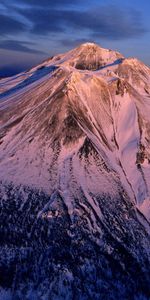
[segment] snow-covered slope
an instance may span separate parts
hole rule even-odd
[[[120,53],[102,48],[95,44],[87,43],[67,53],[60,55],[47,60],[27,72],[0,81],[0,167],[2,223],[2,272],[4,273],[3,288],[13,289],[14,297],[22,297],[23,289],[26,288],[26,299],[63,299],[119,299],[149,299],[150,295],[149,285],[150,277],[150,150],[150,69],[135,58],[124,58]],[[59,250],[59,256],[54,252]],[[23,270],[20,263],[24,265]]]

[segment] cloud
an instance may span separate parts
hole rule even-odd
[[[29,42],[20,41],[8,40],[2,40],[4,41],[0,41],[0,49],[4,49],[7,50],[23,52],[37,54],[45,54],[44,52],[39,50],[34,49],[30,49],[32,48],[28,47],[28,45],[30,46],[34,45],[33,43]]]
[[[12,6],[23,5],[30,7],[36,8],[40,7],[40,8],[48,10],[46,9],[50,7],[52,8],[55,7],[59,8],[57,7],[73,6],[71,5],[75,6],[81,3],[85,2],[87,5],[88,1],[89,0],[75,0],[77,1],[71,0],[41,0],[43,1],[39,0],[14,0],[12,4],[12,0],[2,0],[3,5],[8,6]]]
[[[75,5],[73,0],[32,0],[14,0],[13,2],[9,0],[2,1],[6,8],[8,15],[11,10],[12,14],[11,17],[0,14],[0,34],[4,35],[22,32],[22,33],[29,32],[36,35],[47,35],[50,33],[54,33],[58,39],[60,38],[62,33],[69,37],[69,32],[73,32],[76,39],[80,30],[81,39],[98,39],[119,40],[137,37],[142,35],[147,31],[143,23],[141,13],[135,9],[129,9],[113,5],[108,5],[94,6],[85,10],[83,4],[86,1],[82,1],[82,7],[80,7],[81,0],[76,0]],[[85,7],[88,7],[87,3]]]
[[[66,33],[71,29],[77,36],[77,32],[82,30],[83,38],[87,37],[88,38],[93,39],[98,37],[103,38],[110,40],[120,40],[130,38],[138,37],[146,32],[146,30],[142,22],[141,13],[133,9],[123,9],[116,6],[111,5],[107,6],[100,6],[86,11],[80,10],[70,10],[66,9],[60,10],[53,8],[45,10],[36,8],[33,10],[28,8],[24,9],[19,9],[19,13],[29,20],[32,24],[31,33],[37,34],[46,35],[53,32],[57,34]]]
[[[18,20],[15,19],[15,17],[11,17],[6,15],[0,14],[0,33],[1,35],[10,34],[18,33],[24,31],[26,28],[25,24],[24,24]]]
[[[71,5],[75,3],[73,0],[72,1],[70,0],[54,0],[56,1],[52,0],[29,0],[31,1],[25,0],[22,0],[18,1],[29,6],[30,4],[30,6],[39,7],[43,7],[41,8],[45,7],[47,10],[47,7],[52,7],[56,6],[54,7],[62,6],[64,7],[66,5]],[[76,0],[76,4],[82,1],[80,0]]]
[[[63,12],[58,10],[53,9],[48,10],[42,9],[19,9],[18,12],[24,16],[26,18],[32,23],[32,27],[31,32],[40,35],[38,34],[44,35],[50,32],[59,33],[63,32],[64,30],[64,23],[65,21],[63,17]]]

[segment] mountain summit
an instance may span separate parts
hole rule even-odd
[[[54,56],[28,71],[9,78],[0,80],[0,176],[1,222],[1,268],[2,272],[1,295],[7,294],[17,299],[73,299],[77,300],[100,299],[149,299],[150,295],[149,283],[150,279],[150,122],[150,69],[135,58],[126,58],[118,52],[102,48],[92,43],[86,43],[66,53]]]
[[[119,53],[112,50],[102,48],[96,44],[92,43],[84,43],[86,44],[82,44],[78,47],[67,53],[63,56],[63,62],[77,69],[84,70],[97,70],[101,67],[105,66],[105,65],[113,63],[118,60],[123,58],[123,56]]]

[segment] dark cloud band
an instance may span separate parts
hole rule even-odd
[[[34,45],[33,43],[21,41],[11,40],[2,40],[4,41],[0,41],[0,49],[3,49],[7,50],[23,52],[29,53],[42,54],[46,54],[42,51],[30,48],[33,44]]]
[[[26,30],[26,28],[25,24],[17,20],[16,19],[15,17],[11,17],[7,15],[0,14],[0,34],[3,35],[8,34],[12,34],[22,32]]]
[[[88,32],[90,37],[94,37],[105,38],[109,40],[116,39],[124,39],[136,37],[145,33],[146,29],[142,23],[140,13],[135,10],[130,10],[124,11],[120,8],[114,6],[105,6],[97,7],[92,10],[81,11],[75,10],[59,10],[54,8],[45,10],[46,9],[35,9],[34,11],[30,9],[19,10],[19,14],[20,13],[32,23],[31,33],[45,35],[51,32],[57,33],[57,34],[62,32],[67,33],[68,28],[75,32],[82,29],[84,35]]]
[[[78,30],[82,30],[84,36],[81,38],[104,38],[109,40],[116,39],[124,39],[136,37],[145,33],[146,30],[143,24],[140,12],[136,11],[136,9],[127,9],[112,5],[93,6],[93,8],[84,10],[80,5],[85,3],[85,0],[79,0],[75,1],[71,0],[29,0],[14,0],[13,2],[9,0],[2,1],[8,11],[8,16],[0,14],[0,34],[10,34],[28,31],[36,35],[46,35],[50,33],[56,33],[59,40],[61,33],[65,33],[67,35],[69,30],[73,31],[78,39]],[[28,22],[25,19],[31,23],[31,27],[28,26]],[[9,16],[10,9],[12,12],[12,16]],[[22,16],[18,19],[15,14]],[[24,22],[20,22],[21,18],[23,18]],[[88,7],[87,2],[85,7]],[[76,3],[76,9],[74,8]]]

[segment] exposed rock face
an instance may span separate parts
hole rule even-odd
[[[150,105],[150,69],[135,59],[125,59],[120,53],[110,50],[104,49],[94,44],[87,43],[65,54],[51,58],[27,72],[0,81],[0,161],[1,249],[1,299],[69,299],[150,299],[150,227],[149,223],[150,215],[149,195],[150,191]]]

